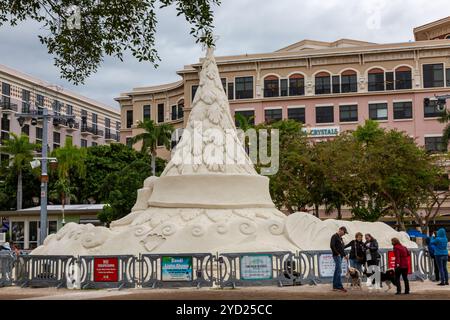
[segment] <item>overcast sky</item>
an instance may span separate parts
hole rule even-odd
[[[226,55],[271,52],[304,39],[332,41],[342,38],[347,38],[382,43],[406,42],[412,40],[414,27],[448,16],[450,12],[450,2],[446,0],[222,0],[222,5],[214,9],[216,32],[218,38],[216,55]],[[36,23],[25,23],[13,28],[5,26],[0,28],[0,63],[47,81],[69,89],[117,108],[117,104],[112,98],[137,86],[155,85],[180,80],[175,71],[182,69],[184,65],[197,62],[202,53],[202,49],[189,34],[189,27],[181,17],[177,17],[173,8],[159,10],[158,17],[157,49],[162,60],[158,69],[154,69],[150,64],[136,61],[132,56],[128,55],[123,62],[108,57],[96,74],[90,77],[84,85],[77,87],[60,78],[58,69],[53,66],[53,59],[39,42],[37,35],[43,32]]]

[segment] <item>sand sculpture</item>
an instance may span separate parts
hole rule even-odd
[[[34,250],[32,254],[47,255],[108,255],[150,253],[178,253],[255,252],[312,250],[329,250],[329,238],[342,224],[349,230],[346,240],[351,240],[356,232],[371,233],[379,242],[381,247],[391,247],[390,240],[394,236],[410,247],[416,247],[406,233],[400,233],[383,223],[346,222],[332,220],[322,221],[307,213],[298,213],[287,216],[275,207],[269,193],[269,179],[257,174],[238,137],[225,92],[222,85],[212,49],[208,49],[200,74],[200,82],[186,128],[180,141],[161,177],[150,177],[145,181],[143,189],[139,190],[137,202],[129,215],[111,224],[110,228],[68,223],[56,234],[48,236],[43,245]]]

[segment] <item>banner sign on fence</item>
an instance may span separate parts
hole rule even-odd
[[[162,281],[184,281],[188,282],[193,281],[193,257],[161,257],[161,267]]]
[[[272,279],[273,275],[272,268],[273,270],[272,261],[272,255],[247,255],[241,256],[240,263],[240,272],[242,280],[268,280]]]
[[[319,263],[320,277],[326,278],[333,277],[335,268],[335,265],[332,254],[321,254],[319,257]],[[345,276],[348,270],[348,263],[346,259],[343,259],[342,264],[342,276]]]
[[[387,262],[388,269],[395,269],[396,266],[395,261],[395,255],[394,251],[389,251],[388,254],[388,264]],[[408,274],[412,274],[412,263],[411,256],[409,256],[408,259]]]
[[[118,282],[118,258],[94,258],[94,282]]]

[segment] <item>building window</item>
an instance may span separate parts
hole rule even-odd
[[[424,105],[424,117],[427,118],[434,118],[441,117],[443,113],[443,111],[438,109],[437,101],[430,101],[429,105]]]
[[[248,124],[253,126],[254,124],[255,126],[255,112],[252,110],[247,110],[243,111],[235,111],[235,121],[236,127],[240,128],[240,124],[237,120],[236,114],[237,116],[238,114],[247,119]]]
[[[71,105],[66,105],[66,115],[73,115],[73,106]]]
[[[7,114],[3,114],[2,118],[1,119],[1,130],[4,131],[10,131],[10,121]]]
[[[35,130],[36,143],[40,144],[42,143],[43,135],[43,129],[39,127],[37,127],[35,128],[36,132]]]
[[[315,78],[315,93],[316,95],[325,94],[330,94],[331,92],[331,75],[325,72],[321,73],[317,74]]]
[[[164,122],[164,104],[158,104],[158,115],[157,120],[158,118],[158,123]]]
[[[120,135],[121,123],[118,121],[116,121],[116,141],[119,142],[120,142]]]
[[[394,118],[395,120],[404,119],[412,119],[413,117],[412,102],[397,102],[393,104],[394,112]]]
[[[386,72],[385,76],[386,78],[385,85],[387,86],[385,87],[387,91],[391,91],[395,90],[395,83],[394,76],[394,72]]]
[[[1,134],[0,138],[0,142],[3,144],[6,141],[10,139],[10,135],[9,132],[2,131]]]
[[[98,146],[98,143],[96,142],[92,142],[92,147]]]
[[[323,107],[316,107],[316,123],[320,124],[325,123],[333,123],[334,121],[334,107],[332,106],[325,106]]]
[[[86,148],[88,145],[88,143],[86,139],[81,139],[81,147]]]
[[[60,115],[61,113],[61,105],[63,104],[59,102],[61,101],[55,100],[52,105],[53,113],[55,115]]]
[[[342,105],[339,107],[340,115],[340,122],[357,122],[358,120],[358,106],[356,105]]]
[[[388,120],[388,107],[387,103],[378,103],[374,104],[369,104],[369,118],[372,120],[376,120],[380,121],[384,120]]]
[[[234,100],[234,83],[230,82],[232,83],[228,83],[228,99],[230,100]]]
[[[198,89],[199,85],[193,85],[191,88],[191,101],[194,101],[195,96]]]
[[[341,89],[340,76],[333,76],[332,79],[332,83],[333,93],[340,93],[341,91]]]
[[[265,122],[268,124],[283,120],[282,119],[282,109],[266,109],[265,112]]]
[[[225,78],[221,78],[221,82],[223,87],[223,89],[226,95],[227,89],[227,79]]]
[[[10,100],[11,88],[9,84],[4,82],[2,82],[2,103],[6,104],[6,108],[11,108],[10,104]]]
[[[53,132],[53,149],[56,149],[60,147],[60,143],[61,137],[59,132]]]
[[[297,121],[304,124],[306,122],[305,119],[305,108],[289,108],[288,111],[288,119]]]
[[[423,65],[423,76],[424,88],[443,87],[444,87],[444,64],[426,64],[428,65]]]
[[[288,96],[288,80],[286,79],[281,79],[280,82],[280,96]]]
[[[425,148],[428,153],[437,153],[446,152],[448,148],[444,145],[442,137],[425,137]]]
[[[341,76],[341,92],[344,93],[357,92],[357,74],[355,71],[349,70],[348,71],[344,71]]]
[[[446,71],[446,83],[447,87],[450,87],[450,68],[447,68]]]
[[[177,120],[177,105],[173,105],[172,107],[171,105],[171,119],[172,121]]]
[[[150,120],[151,118],[151,106],[149,105],[144,105],[143,108],[143,121]]]
[[[110,128],[111,124],[111,120],[110,119],[105,117],[105,128]]]
[[[369,71],[368,78],[368,90],[371,91],[384,91],[385,89],[385,78],[384,71],[381,69],[373,69]]]
[[[235,80],[235,99],[252,99],[253,97],[253,90],[254,92],[253,85],[253,77],[249,76],[251,77],[236,77]]]
[[[24,124],[21,129],[21,133],[28,136],[30,135],[30,125],[26,124]]]
[[[305,83],[304,78],[301,74],[296,74],[289,77],[289,95],[292,96],[301,96],[305,94]]]
[[[177,108],[177,115],[178,119],[180,119],[184,118],[184,100],[180,100],[178,103]]]
[[[37,111],[39,115],[42,115],[45,101],[45,99],[43,95],[37,94],[36,97],[36,103]]]
[[[401,67],[395,70],[395,89],[398,90],[412,89],[412,72],[410,68],[408,67]]]
[[[133,124],[133,111],[131,110],[127,110],[126,115],[126,126],[127,128],[131,128]]]
[[[23,89],[22,90],[22,113],[30,113],[30,91]]]
[[[264,97],[278,97],[280,92],[279,80],[278,77],[274,76],[269,76],[264,79]]]

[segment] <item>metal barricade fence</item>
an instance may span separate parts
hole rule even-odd
[[[219,255],[217,261],[218,278],[220,287],[224,288],[230,286],[233,288],[240,286],[261,286],[276,285],[280,286],[287,285],[293,285],[296,280],[294,273],[297,266],[294,253],[288,252],[265,252],[261,253],[228,253]]]
[[[38,256],[24,255],[18,257],[15,267],[16,284],[25,287],[25,286],[34,287],[65,287],[67,284],[67,268],[72,264],[76,263],[76,258],[72,256]]]
[[[15,255],[9,252],[5,253],[1,253],[0,256],[0,287],[11,286],[13,285],[13,271],[15,260],[16,259]]]
[[[140,266],[139,270],[140,276],[140,285],[144,288],[158,288],[167,287],[171,288],[178,287],[211,287],[216,279],[214,276],[214,265],[215,257],[209,253],[203,254],[147,254],[141,255],[139,260]]]
[[[131,255],[121,255],[119,256],[80,256],[78,259],[78,264],[81,272],[80,279],[81,289],[88,289],[117,288],[119,289],[126,288],[135,288],[137,284],[138,279],[136,276],[136,257]]]
[[[96,288],[134,288],[138,286],[143,288],[212,287],[215,283],[222,287],[257,286],[309,284],[331,283],[334,271],[334,261],[330,251],[300,251],[295,254],[291,252],[231,253],[213,255],[209,253],[197,254],[142,254],[138,258],[132,255],[112,256],[43,256],[23,255],[16,258],[12,255],[0,255],[0,287],[13,285],[39,287],[66,287],[68,280],[73,282],[73,269],[77,268],[77,280],[81,289]],[[422,281],[434,277],[434,269],[428,253],[425,249],[411,249],[411,280]],[[380,250],[380,268],[383,273],[392,266],[392,259],[389,255],[390,250]],[[344,260],[342,277],[346,275],[348,265]]]

